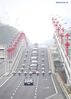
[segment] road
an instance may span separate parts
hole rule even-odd
[[[38,77],[36,74],[34,74],[32,75],[32,79],[34,79],[34,85],[32,86],[26,86],[24,85],[24,81],[25,77],[24,72],[25,71],[27,71],[28,74],[27,75],[29,76],[29,67],[31,63],[31,57],[32,49],[30,48],[28,49],[26,49],[23,53],[20,61],[16,70],[16,75],[10,74],[11,77],[10,78],[7,82],[0,87],[0,99],[57,99],[59,96],[59,99],[66,99],[60,87],[59,86],[57,81],[56,80],[54,75],[53,74],[49,75],[49,63],[47,49],[45,48],[38,48],[38,69],[40,73]],[[23,70],[21,74],[22,75],[18,75],[18,70],[19,72],[21,68],[23,63],[25,64],[25,66],[24,71]],[[42,72],[42,64],[44,64],[45,70],[45,74],[43,77]]]

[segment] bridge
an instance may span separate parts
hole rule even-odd
[[[63,85],[64,85],[64,83],[58,74],[59,72],[60,71],[65,72],[65,77],[64,75],[60,75],[65,78],[65,85],[71,87],[71,69],[70,65],[71,63],[70,61],[69,50],[68,48],[70,45],[68,41],[66,42],[66,38],[64,43],[63,41],[63,37],[69,34],[64,34],[64,31],[62,27],[62,33],[60,28],[60,31],[59,29],[56,25],[55,19],[52,20],[55,29],[54,38],[54,45],[52,48],[47,45],[47,47],[41,47],[40,44],[37,43],[33,44],[29,44],[29,43],[25,34],[25,33],[22,32],[18,33],[18,34],[14,40],[10,43],[9,44],[5,49],[3,49],[5,57],[4,56],[4,61],[0,70],[0,98],[3,99],[40,99],[70,99],[70,97],[65,88]],[[26,78],[33,79],[32,84],[29,82],[25,84]],[[34,64],[38,66],[36,70],[33,70],[31,66],[34,65]],[[26,80],[28,81],[30,81],[30,80]],[[68,36],[67,39],[68,40]],[[5,65],[5,69],[4,67]],[[60,34],[61,33],[63,34]],[[29,85],[30,84],[32,85]]]

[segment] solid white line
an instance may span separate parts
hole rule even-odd
[[[52,76],[51,74],[51,78],[55,89],[57,95],[58,91],[57,89],[54,81]]]
[[[4,75],[0,76],[0,79],[2,79],[2,77],[6,74],[2,74]]]
[[[49,99],[57,94],[56,92],[55,94],[54,94],[50,96],[45,98],[45,99]]]
[[[13,76],[11,75],[1,86],[0,84],[0,88]]]

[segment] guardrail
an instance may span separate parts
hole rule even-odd
[[[55,33],[55,40],[56,40],[59,51],[59,52],[61,56],[61,58],[62,56],[65,64],[65,66],[66,70],[65,68],[66,72],[68,79],[69,80],[71,73],[71,69],[66,57],[64,52],[63,51],[63,50],[60,43],[59,42],[57,37]]]

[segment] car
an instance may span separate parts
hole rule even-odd
[[[42,71],[42,75],[46,74],[45,73],[45,71]]]
[[[38,48],[36,47],[34,47],[33,50],[38,50]]]
[[[36,74],[37,70],[35,69],[30,70],[32,71],[32,74]]]
[[[42,58],[42,61],[44,61],[44,58]]]
[[[22,64],[23,69],[25,66],[25,64]]]
[[[21,75],[21,71],[18,71],[18,75]]]
[[[49,69],[48,74],[52,74],[52,71],[50,70]]]
[[[22,73],[24,69],[23,67],[19,70],[21,70]]]
[[[25,57],[27,57],[27,55],[29,54],[25,53]]]
[[[24,85],[33,85],[34,82],[32,78],[25,78],[24,81]]]
[[[15,75],[16,75],[16,71],[13,71],[12,74]]]
[[[24,75],[26,76],[27,75],[27,71],[24,71]]]
[[[46,68],[43,67],[40,69],[44,70]]]
[[[43,67],[46,65],[42,64],[41,63],[42,67]]]
[[[31,59],[33,60],[37,60],[37,57],[36,56],[32,56]]]
[[[41,56],[44,56],[44,53],[41,53]]]
[[[26,58],[24,58],[24,61],[26,61]]]
[[[37,64],[39,62],[36,60],[31,60],[31,61],[33,64]]]
[[[33,63],[29,66],[32,67],[37,67],[39,65],[34,63]]]
[[[31,70],[29,73],[30,76],[33,74]]]
[[[39,75],[41,73],[38,71],[36,71],[36,74]]]

